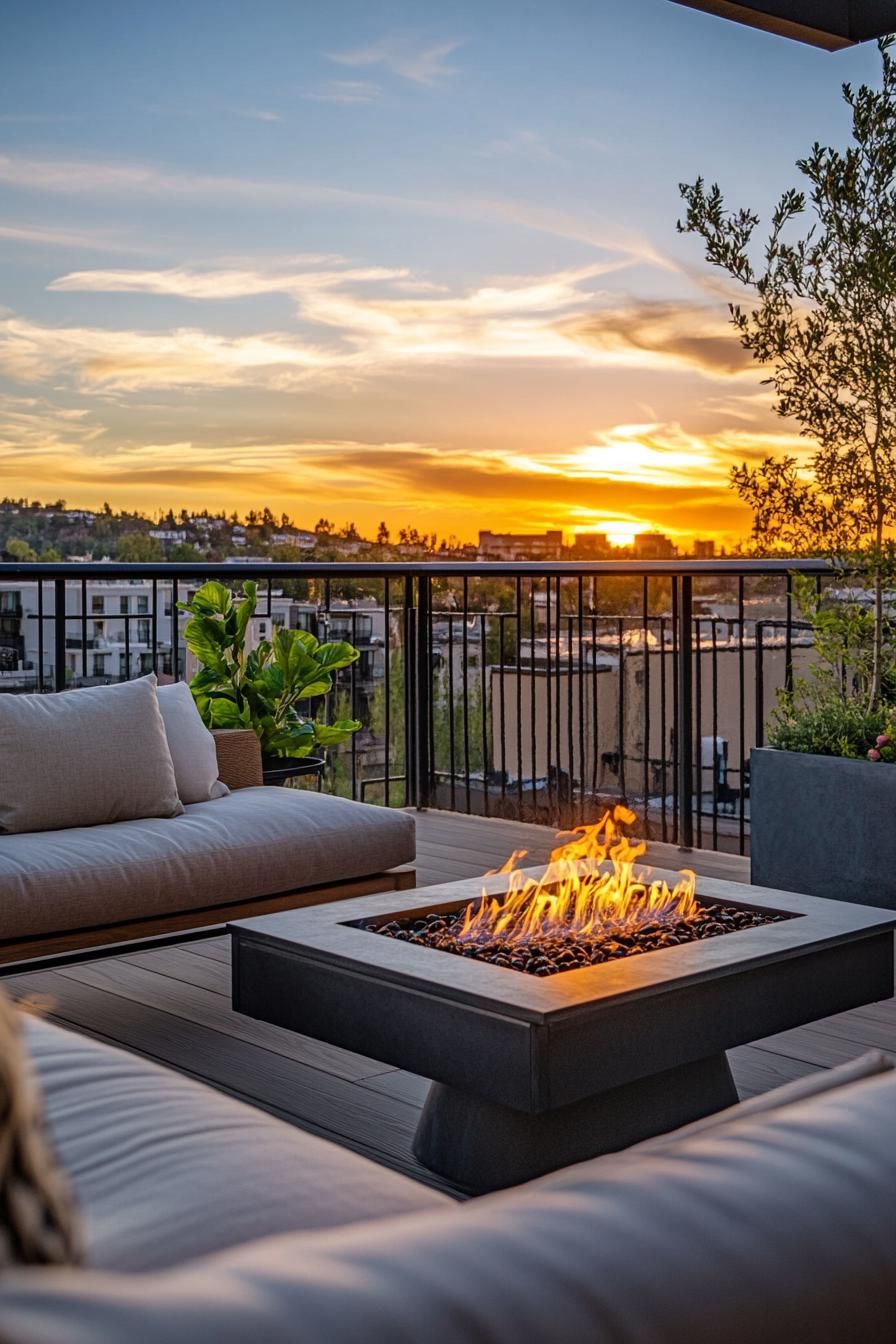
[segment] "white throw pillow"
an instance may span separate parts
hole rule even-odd
[[[0,832],[15,833],[62,829],[150,817],[173,817],[184,811],[177,790],[175,772],[158,703],[154,676],[133,681],[48,694],[0,694]]]
[[[226,796],[230,790],[218,777],[218,766],[214,738],[203,722],[190,689],[185,682],[157,686],[158,701],[172,758],[179,797],[184,804],[202,802]]]

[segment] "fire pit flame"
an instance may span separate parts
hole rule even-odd
[[[516,851],[496,873],[509,875],[508,891],[494,898],[484,891],[480,900],[467,906],[453,932],[460,943],[501,943],[507,946],[523,945],[561,934],[568,937],[636,933],[644,924],[669,921],[677,922],[693,918],[700,910],[695,896],[696,876],[691,870],[681,870],[679,881],[671,889],[665,880],[651,880],[651,869],[636,869],[637,860],[647,851],[645,842],[629,840],[622,827],[632,825],[637,818],[628,808],[618,804],[593,825],[576,828],[573,839],[553,851],[550,864],[538,881],[518,869],[526,851]]]
[[[487,892],[457,909],[408,912],[365,927],[384,936],[537,976],[547,976],[759,926],[788,916],[696,897],[696,875],[683,869],[673,886],[636,865],[646,850],[645,842],[629,840],[623,828],[633,824],[636,815],[624,806],[615,806],[594,825],[577,828],[572,839],[553,852],[550,864],[539,879],[518,868],[525,851],[516,851],[502,868],[489,875],[506,877],[505,889],[495,896]]]

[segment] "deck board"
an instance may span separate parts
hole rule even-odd
[[[53,1020],[88,1035],[117,1044],[197,1078],[308,1131],[325,1137],[430,1184],[443,1184],[415,1162],[410,1143],[428,1084],[426,1080],[361,1056],[233,1013],[230,1004],[230,949],[228,937],[217,934],[201,941],[147,948],[76,964],[10,975],[4,981],[14,996],[42,996]],[[896,998],[763,1040],[729,1053],[740,1095],[748,1096],[878,1048],[896,1056]],[[427,885],[478,875],[501,864],[514,849],[526,849],[533,864],[545,862],[556,842],[551,829],[517,822],[430,811],[418,815],[418,884]],[[749,861],[738,856],[700,851],[684,854],[675,845],[651,844],[650,858],[657,867],[691,866],[701,875],[748,882]]]

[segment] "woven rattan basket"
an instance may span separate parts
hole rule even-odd
[[[232,791],[262,784],[262,761],[259,739],[253,730],[223,730],[213,730],[217,755],[219,777]]]

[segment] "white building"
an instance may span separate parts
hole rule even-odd
[[[186,541],[187,534],[185,529],[152,529],[148,532],[150,537],[161,542],[176,543],[181,543]]]
[[[293,546],[298,550],[313,550],[317,542],[316,534],[304,531],[296,531],[294,532],[282,532],[274,533],[270,539],[272,544]]]

